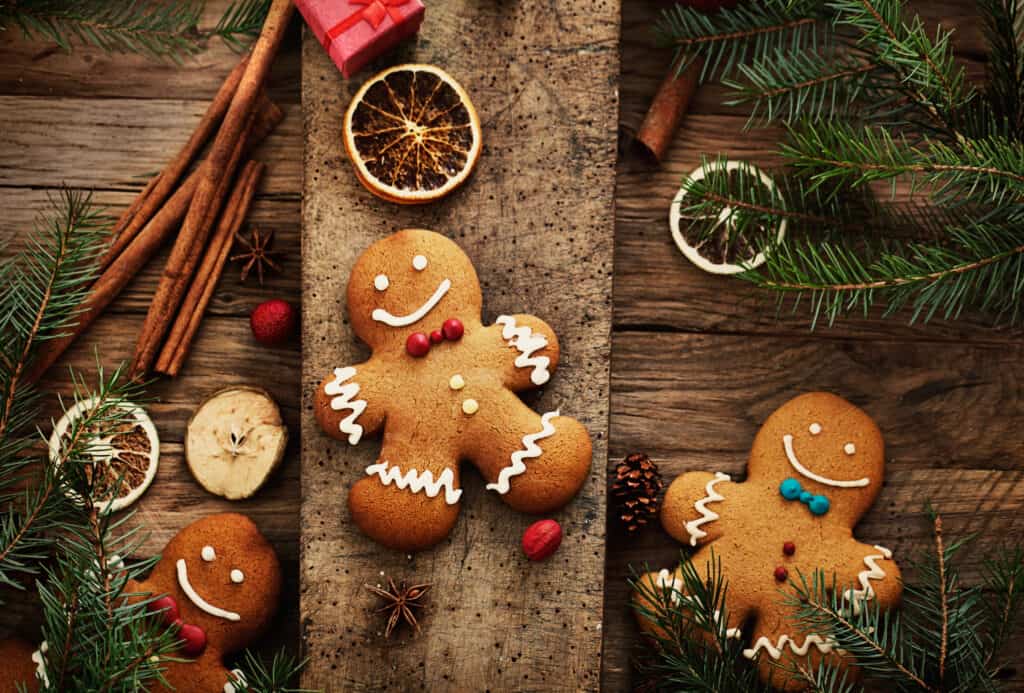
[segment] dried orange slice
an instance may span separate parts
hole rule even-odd
[[[135,502],[151,484],[156,474],[159,458],[159,438],[150,418],[142,408],[125,400],[114,405],[118,410],[118,421],[107,436],[93,438],[86,452],[94,463],[86,470],[93,485],[93,504],[99,511],[110,512],[120,510]],[[50,458],[57,461],[66,438],[71,435],[72,423],[92,410],[96,405],[95,398],[90,398],[79,402],[65,413],[56,425],[49,441]]]
[[[420,204],[440,199],[462,184],[474,168],[480,152],[481,138],[479,118],[466,92],[450,75],[435,66],[420,64],[407,64],[390,68],[369,79],[356,94],[345,116],[344,135],[346,150],[353,163],[357,177],[367,189],[383,199],[402,204]]]

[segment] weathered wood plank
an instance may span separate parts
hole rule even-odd
[[[145,177],[160,170],[189,137],[209,103],[205,100],[107,99],[27,97],[0,95],[0,122],[19,126],[0,129],[0,186],[31,187],[55,187],[65,184],[74,187],[100,187],[110,189],[136,189],[145,182]],[[301,138],[302,124],[298,104],[281,104],[286,117],[275,131],[252,155],[256,158],[271,163],[259,189],[266,194],[296,193],[301,179],[301,149],[294,144]]]
[[[922,511],[929,500],[943,513],[948,537],[979,533],[962,561],[966,579],[976,582],[982,556],[1002,545],[1024,542],[1024,473],[1019,469],[1024,433],[1018,424],[1024,414],[1024,383],[1019,372],[1024,346],[938,343],[916,340],[868,341],[826,340],[816,336],[754,336],[616,332],[613,343],[610,465],[630,452],[645,451],[656,460],[667,482],[686,470],[704,469],[741,474],[756,430],[773,410],[800,392],[820,389],[835,392],[862,406],[877,420],[885,438],[888,458],[886,488],[857,531],[864,540],[881,543],[904,555],[928,548],[931,535]],[[627,691],[630,647],[636,640],[625,582],[631,565],[669,565],[681,547],[658,528],[630,538],[612,518],[609,525],[605,625],[605,688]]]
[[[406,48],[400,58],[440,64],[453,73],[473,96],[483,124],[485,150],[467,187],[441,203],[419,208],[398,208],[372,198],[352,176],[340,142],[342,113],[359,80],[344,84],[314,39],[305,37],[303,71],[307,148],[304,236],[302,619],[310,661],[303,683],[332,690],[597,690],[600,676],[605,437],[610,308],[612,166],[614,161],[617,58],[618,2],[594,0],[559,8],[488,1],[450,0],[431,4],[418,46]],[[572,504],[556,515],[568,534],[554,561],[532,565],[518,548],[520,533],[533,519],[513,513],[485,493],[477,475],[464,476],[463,511],[450,539],[412,558],[382,549],[358,533],[344,509],[347,490],[377,454],[374,443],[349,450],[323,436],[308,406],[316,385],[330,367],[356,361],[357,346],[344,321],[344,287],[353,261],[370,242],[403,225],[431,228],[455,237],[474,260],[484,289],[485,319],[510,309],[542,315],[558,333],[565,360],[541,399],[581,419],[594,435],[594,463],[590,480]],[[362,586],[386,576],[432,581],[431,606],[418,638],[383,640],[380,621],[369,613],[377,602]]]

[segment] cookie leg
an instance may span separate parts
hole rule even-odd
[[[376,463],[366,468],[366,475],[352,486],[348,501],[351,516],[359,528],[378,543],[401,551],[414,551],[427,548],[443,540],[449,533],[458,518],[461,493],[458,465],[452,460],[413,453],[414,445],[386,440]]]
[[[691,598],[686,593],[681,568],[677,567],[675,571],[663,570],[644,574],[637,581],[632,598],[634,609],[638,623],[644,631],[656,637],[663,637],[667,635],[659,624],[658,615],[678,606],[682,601]],[[730,602],[725,617],[726,637],[742,638],[741,625],[750,612],[749,608]]]
[[[518,511],[537,514],[551,511],[566,505],[583,485],[590,471],[592,451],[589,435],[581,423],[554,411],[539,415],[525,405],[513,394],[506,391],[499,401],[482,405],[474,423],[473,435],[469,436],[463,452],[479,469],[487,481],[487,490],[498,492],[507,504]]]
[[[828,658],[830,665],[849,669],[851,662],[834,650],[833,645],[826,636],[803,632],[784,617],[767,615],[763,619],[759,618],[748,648],[743,651],[745,659],[756,660],[761,680],[780,690],[789,691],[802,691],[808,684],[788,672],[799,669],[813,673],[823,659]]]

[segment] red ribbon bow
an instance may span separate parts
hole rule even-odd
[[[323,47],[328,50],[333,40],[346,32],[361,21],[366,21],[375,31],[388,15],[397,23],[402,20],[402,13],[397,7],[407,4],[410,0],[350,0],[351,4],[364,6],[333,26],[324,34]]]

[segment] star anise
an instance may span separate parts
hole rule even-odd
[[[374,613],[389,613],[388,619],[384,635],[388,638],[401,619],[419,632],[420,629],[413,610],[414,608],[423,608],[422,599],[432,587],[430,583],[419,584],[407,587],[404,580],[398,588],[393,579],[389,578],[387,590],[371,585],[363,585],[369,590],[384,600],[385,604]]]
[[[241,281],[245,282],[251,270],[255,267],[260,285],[263,286],[264,266],[266,266],[280,272],[282,268],[272,259],[277,256],[283,255],[283,252],[272,250],[274,231],[264,234],[259,229],[254,227],[251,232],[251,238],[247,239],[236,232],[235,236],[237,241],[247,247],[247,251],[231,256],[230,260],[234,262],[240,260],[244,262],[241,272]]]

